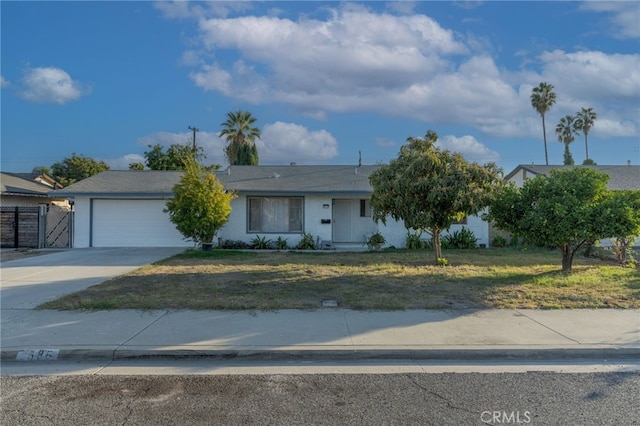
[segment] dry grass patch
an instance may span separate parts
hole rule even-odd
[[[576,259],[573,274],[566,275],[561,272],[559,253],[549,250],[479,249],[444,252],[452,266],[442,267],[428,265],[434,257],[430,251],[408,251],[400,250],[358,253],[316,252],[273,252],[251,251],[246,252],[215,250],[211,252],[190,251],[82,291],[45,304],[41,308],[58,309],[204,309],[259,310],[319,308],[323,299],[337,300],[340,307],[366,310],[495,308],[640,308],[640,272],[636,269],[624,268],[593,259]]]

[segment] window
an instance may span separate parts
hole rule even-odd
[[[370,201],[369,199],[361,199],[360,202],[360,217],[371,217],[372,215]]]
[[[303,231],[303,197],[290,198],[280,197],[248,197],[248,232],[255,232],[278,233],[298,233]]]

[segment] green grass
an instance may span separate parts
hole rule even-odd
[[[443,253],[451,265],[446,267],[433,266],[433,252],[426,250],[407,251],[399,250],[354,253],[332,252],[276,252],[215,250],[208,252],[192,250],[82,291],[42,305],[45,309],[184,309],[261,310],[318,308],[325,299],[337,300],[340,307],[363,310],[494,308],[640,308],[640,273],[638,269],[621,267],[598,259],[575,258],[572,274],[561,273],[560,255],[553,250],[504,248],[500,249],[450,250]]]

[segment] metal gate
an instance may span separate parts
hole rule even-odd
[[[68,208],[55,205],[52,205],[41,208],[40,233],[40,247],[53,248],[71,248],[72,236],[73,212]]]

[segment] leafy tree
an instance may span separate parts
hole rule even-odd
[[[231,209],[231,201],[237,196],[233,193],[225,191],[224,187],[215,176],[192,157],[186,157],[184,164],[185,172],[178,183],[173,188],[174,198],[167,201],[165,211],[169,213],[170,219],[185,238],[190,239],[197,244],[204,244],[211,243],[219,229],[227,222]]]
[[[574,135],[578,133],[575,123],[575,116],[567,115],[562,118],[556,127],[555,131],[558,136],[558,141],[564,143],[564,165],[574,165],[574,161],[572,156],[570,152],[569,146],[575,139]]]
[[[525,181],[521,189],[512,184],[504,187],[491,205],[487,219],[495,221],[496,227],[503,229],[536,245],[557,247],[562,256],[562,271],[567,272],[571,271],[574,255],[585,243],[619,235],[632,235],[640,231],[640,203],[637,198],[633,201],[620,191],[612,191],[605,189],[610,176],[587,167],[575,167],[561,170],[552,170],[549,177],[541,175]]]
[[[532,107],[541,115],[542,120],[545,157],[545,162],[547,166],[549,164],[548,159],[546,135],[545,115],[556,101],[556,95],[553,91],[554,86],[545,82],[541,82],[538,87],[534,87],[531,94],[530,99]]]
[[[257,150],[255,146],[255,139],[260,137],[260,130],[252,125],[257,121],[250,112],[239,110],[240,111],[227,113],[227,120],[220,125],[224,127],[220,133],[220,137],[225,136],[228,143],[225,149],[225,153],[230,165],[257,165],[259,160]]]
[[[64,186],[66,186],[111,168],[103,161],[97,161],[91,158],[73,153],[71,157],[68,157],[52,165],[51,168],[52,177],[57,181]]]
[[[37,174],[44,174],[50,176],[52,175],[51,168],[44,166],[37,166],[32,169],[32,173]]]
[[[465,161],[461,154],[442,151],[435,146],[438,136],[435,132],[429,130],[424,138],[408,138],[407,143],[401,147],[398,157],[371,174],[370,181],[373,187],[371,202],[374,220],[386,223],[387,215],[396,220],[402,220],[407,230],[427,231],[432,237],[436,263],[442,258],[441,237],[442,231],[449,229],[452,224],[468,215],[476,214],[489,205],[497,189],[502,184],[501,172],[494,163],[483,166]]]
[[[145,165],[152,170],[184,170],[184,162],[189,158],[193,157],[198,161],[204,158],[203,147],[196,147],[195,153],[193,148],[187,145],[179,144],[171,144],[165,152],[160,144],[155,145],[148,145],[149,151],[144,151]]]
[[[586,162],[590,159],[588,151],[588,146],[587,137],[590,130],[593,126],[596,119],[597,119],[597,115],[593,108],[582,108],[580,112],[577,113],[575,122],[574,123],[576,130],[581,131],[584,135],[585,139],[585,143],[586,157],[584,164],[591,164]]]
[[[137,163],[130,163],[129,166],[129,170],[135,170],[140,171],[144,170],[144,164],[139,162],[135,162]]]

